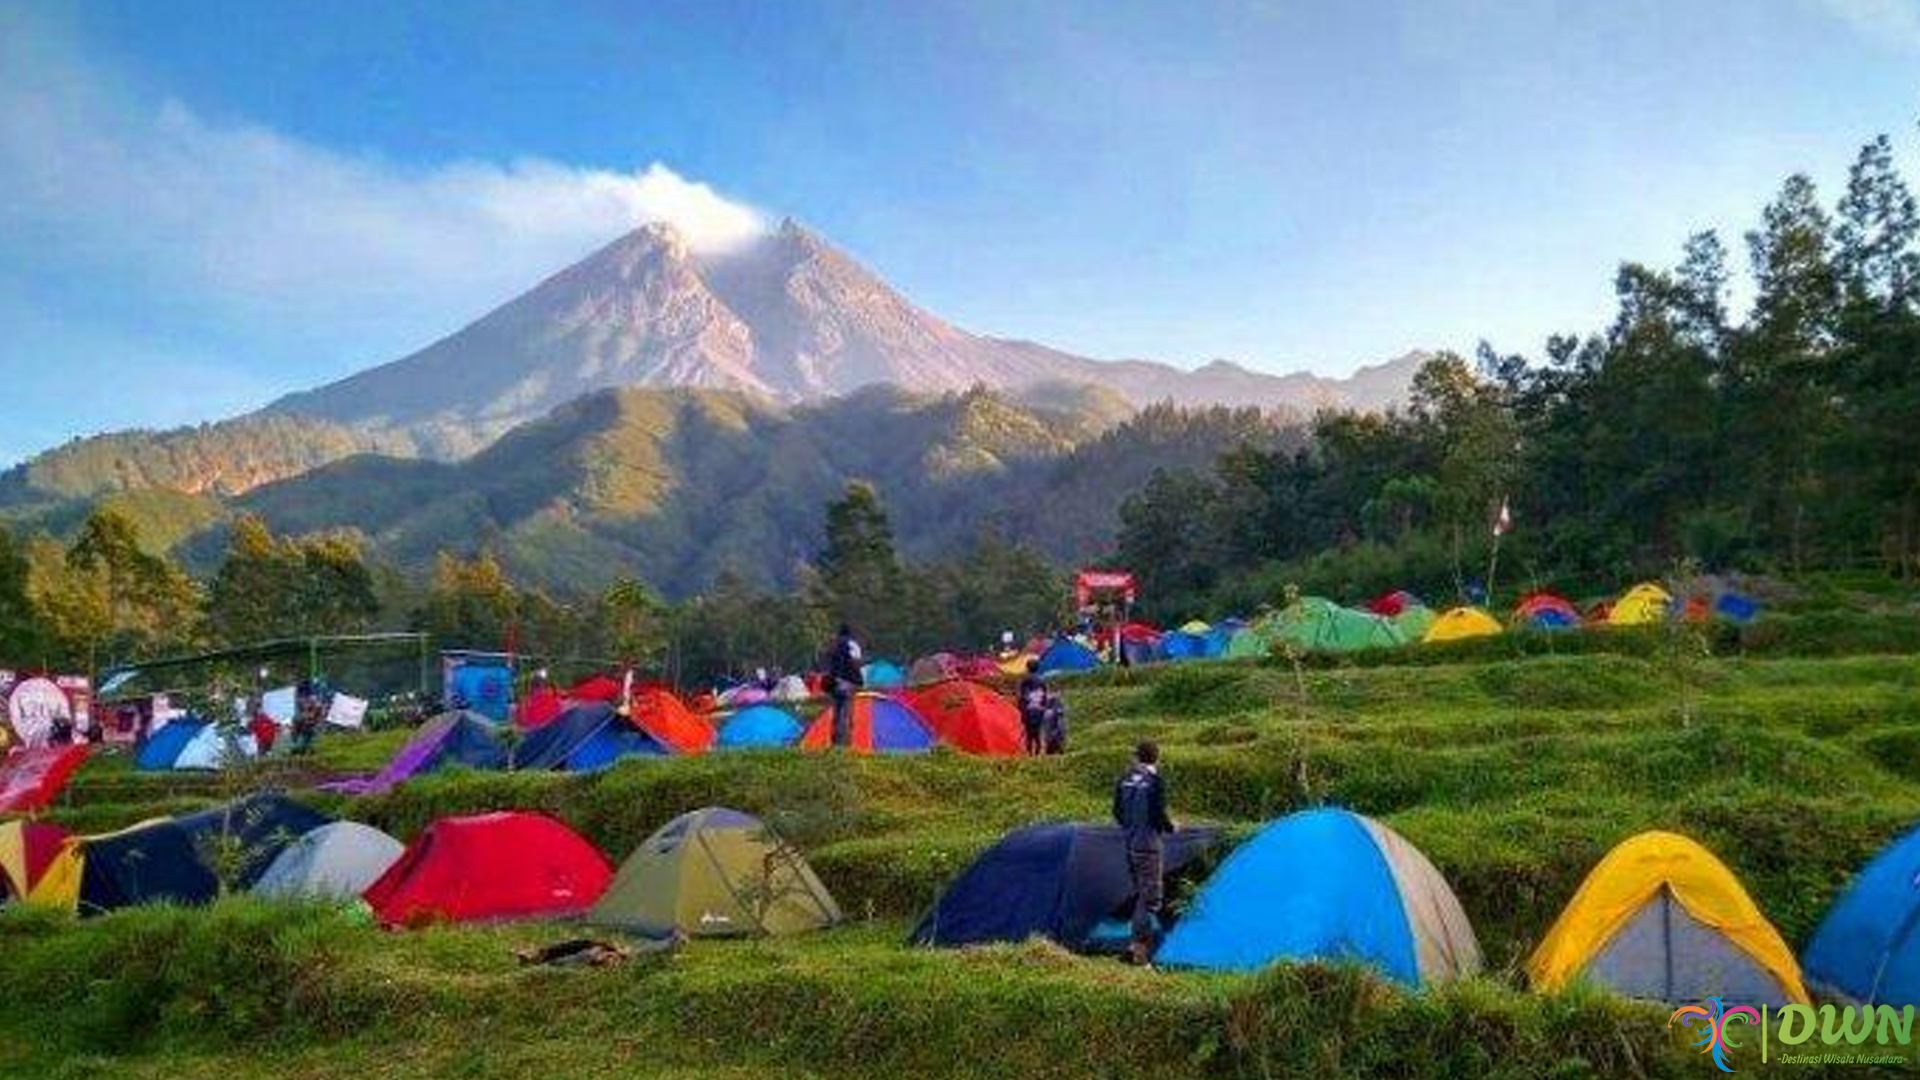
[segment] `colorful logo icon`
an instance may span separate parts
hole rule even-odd
[[[1731,1073],[1736,1071],[1728,1062],[1728,1050],[1739,1046],[1727,1039],[1727,1025],[1735,1019],[1743,1019],[1754,1025],[1761,1024],[1761,1015],[1751,1006],[1739,1006],[1729,1009],[1725,1008],[1721,998],[1714,995],[1706,999],[1706,1006],[1692,1005],[1679,1008],[1669,1017],[1669,1028],[1677,1021],[1683,1027],[1694,1033],[1704,1024],[1705,1037],[1691,1044],[1702,1048],[1701,1053],[1711,1055],[1715,1064],[1723,1071]]]

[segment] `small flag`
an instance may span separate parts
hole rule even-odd
[[[1499,511],[1493,526],[1493,535],[1498,538],[1511,530],[1512,518],[1507,498],[1503,498]]]

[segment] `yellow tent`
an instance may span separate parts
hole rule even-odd
[[[1026,653],[1014,652],[999,655],[996,662],[999,669],[1002,673],[1010,675],[1025,675],[1029,664],[1033,661],[1034,657]]]
[[[1485,611],[1475,607],[1457,607],[1447,611],[1436,618],[1421,641],[1428,643],[1443,642],[1499,634],[1503,632],[1502,625]]]
[[[1212,628],[1209,623],[1195,619],[1182,624],[1178,629],[1182,632],[1199,635],[1207,634]]]
[[[1529,960],[1527,971],[1536,988],[1552,991],[1581,976],[1629,995],[1678,1003],[1718,996],[1728,1004],[1805,1004],[1809,1000],[1794,955],[1728,868],[1709,851],[1690,839],[1670,832],[1650,831],[1615,846],[1591,872]]]
[[[1671,610],[1672,597],[1663,587],[1653,583],[1643,583],[1633,587],[1614,604],[1608,615],[1608,623],[1615,625],[1638,625],[1666,621]]]

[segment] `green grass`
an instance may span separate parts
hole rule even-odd
[[[718,802],[762,813],[800,843],[855,922],[845,929],[784,942],[707,944],[604,971],[521,971],[508,950],[570,932],[538,925],[388,934],[320,910],[230,902],[210,911],[139,911],[77,923],[30,913],[0,917],[0,994],[79,1021],[49,1032],[17,1010],[0,1010],[0,1075],[221,1077],[820,1076],[1694,1076],[1709,1068],[1667,1041],[1664,1009],[1588,993],[1545,998],[1527,991],[1517,968],[1594,862],[1614,843],[1646,828],[1676,828],[1703,841],[1735,869],[1792,946],[1800,947],[1851,872],[1920,814],[1920,657],[1736,655],[1677,666],[1656,645],[1313,667],[1234,663],[1092,676],[1067,683],[1075,750],[1057,759],[990,762],[944,753],[909,760],[770,753],[627,762],[596,776],[460,774],[423,778],[377,799],[320,801],[405,836],[440,814],[519,806],[556,812],[617,858],[676,813]],[[1234,836],[1298,807],[1335,802],[1384,819],[1428,853],[1459,893],[1490,960],[1487,976],[1439,991],[1410,994],[1353,969],[1283,968],[1255,978],[1139,972],[1038,944],[962,952],[911,951],[898,943],[944,882],[1006,828],[1044,817],[1098,818],[1132,741],[1161,740],[1177,817],[1223,822]],[[88,765],[52,818],[102,829],[224,797],[232,779],[148,776],[99,760]],[[378,765],[406,734],[330,738],[292,780]]]

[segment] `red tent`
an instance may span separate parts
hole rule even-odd
[[[1550,612],[1559,614],[1574,622],[1580,621],[1580,614],[1577,607],[1563,597],[1550,592],[1537,592],[1526,595],[1516,606],[1515,615],[1522,618],[1531,618],[1541,612]]]
[[[1018,709],[1011,701],[989,688],[973,682],[953,679],[923,687],[908,695],[908,700],[942,741],[967,753],[992,756],[1018,756],[1024,749],[1023,732]]]
[[[622,692],[622,680],[601,673],[582,680],[564,691],[562,695],[566,700],[574,702],[596,702],[612,704],[619,702]]]
[[[40,822],[16,821],[0,824],[0,896],[24,897],[39,880],[61,849],[70,834],[61,827]],[[23,873],[25,881],[15,880]]]
[[[1372,613],[1390,618],[1396,617],[1408,609],[1422,606],[1420,598],[1405,590],[1395,590],[1375,598],[1367,604],[1367,609]]]
[[[662,687],[650,685],[636,690],[630,702],[630,720],[639,728],[674,751],[683,754],[699,754],[710,749],[715,739],[715,728],[691,709],[670,691]]]
[[[441,819],[432,823],[363,895],[380,920],[388,926],[419,926],[438,922],[560,916],[582,912],[595,903],[611,881],[612,869],[598,850],[562,823],[540,813],[499,812]]]
[[[541,686],[533,689],[520,701],[515,714],[515,724],[523,730],[541,727],[555,719],[567,707],[567,700],[560,691],[550,686]]]
[[[35,811],[52,801],[64,787],[73,773],[87,757],[91,746],[82,744],[44,747],[16,752],[0,760],[0,813],[25,813]]]

